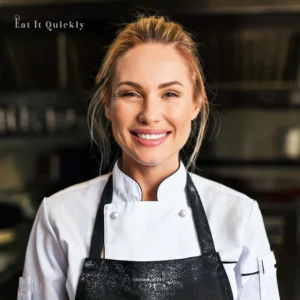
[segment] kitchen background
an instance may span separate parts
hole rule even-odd
[[[108,0],[103,1],[1,0],[0,6],[0,300],[16,299],[18,279],[22,271],[27,240],[36,211],[43,198],[65,187],[98,176],[99,156],[95,147],[91,146],[86,115],[88,102],[93,91],[94,79],[107,45],[111,42],[120,24],[131,21],[135,11],[164,14],[181,23],[195,35],[199,43],[211,108],[211,115],[206,137],[197,164],[197,174],[220,182],[247,194],[258,201],[263,212],[267,232],[278,261],[278,278],[282,300],[300,300],[300,256],[299,252],[300,228],[300,0],[245,0],[167,1],[148,0],[134,1]],[[75,29],[15,28],[15,15],[19,15],[22,22],[42,22],[77,21],[86,23],[82,30]]]

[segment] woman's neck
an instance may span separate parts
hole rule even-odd
[[[178,156],[170,158],[169,160],[157,165],[153,166],[144,165],[138,162],[132,158],[127,156],[123,154],[119,162],[119,168],[126,174],[138,182],[142,190],[142,201],[157,201],[157,191],[159,186],[162,181],[175,172],[179,167],[179,161]]]

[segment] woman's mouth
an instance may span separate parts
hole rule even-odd
[[[131,134],[134,140],[138,142],[140,144],[146,146],[157,146],[163,143],[168,137],[171,132],[167,132],[158,134],[149,134],[141,133],[131,132]]]
[[[166,134],[167,136],[167,132],[162,134],[141,134],[133,132],[133,134],[134,134],[140,138],[146,139],[149,140],[156,140],[161,138],[165,136]]]

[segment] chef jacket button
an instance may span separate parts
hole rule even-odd
[[[184,217],[185,217],[187,213],[186,210],[180,210],[179,215],[179,216]]]
[[[110,217],[113,219],[119,218],[117,217],[119,216],[117,212],[113,212],[114,213],[111,213]]]

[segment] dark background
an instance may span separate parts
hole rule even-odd
[[[20,0],[16,1],[1,1],[0,8],[0,300],[16,299],[18,279],[21,275],[28,236],[37,209],[44,196],[48,196],[61,189],[99,175],[99,155],[96,148],[91,145],[86,116],[88,103],[94,87],[94,79],[106,49],[123,23],[132,21],[137,12],[148,14],[156,13],[169,16],[180,23],[193,34],[198,42],[206,80],[206,87],[211,105],[211,115],[206,136],[197,163],[196,173],[224,184],[245,193],[258,201],[263,212],[266,228],[277,259],[279,287],[282,300],[300,299],[299,281],[300,277],[299,257],[300,163],[300,0],[272,1],[256,0],[238,1],[207,0],[203,1],[59,1]],[[54,23],[61,21],[77,21],[86,23],[82,29],[54,29],[50,31],[44,27],[47,21]],[[31,28],[15,28],[14,15],[20,15],[20,22],[30,22]],[[32,28],[34,20],[42,23],[42,28]]]

